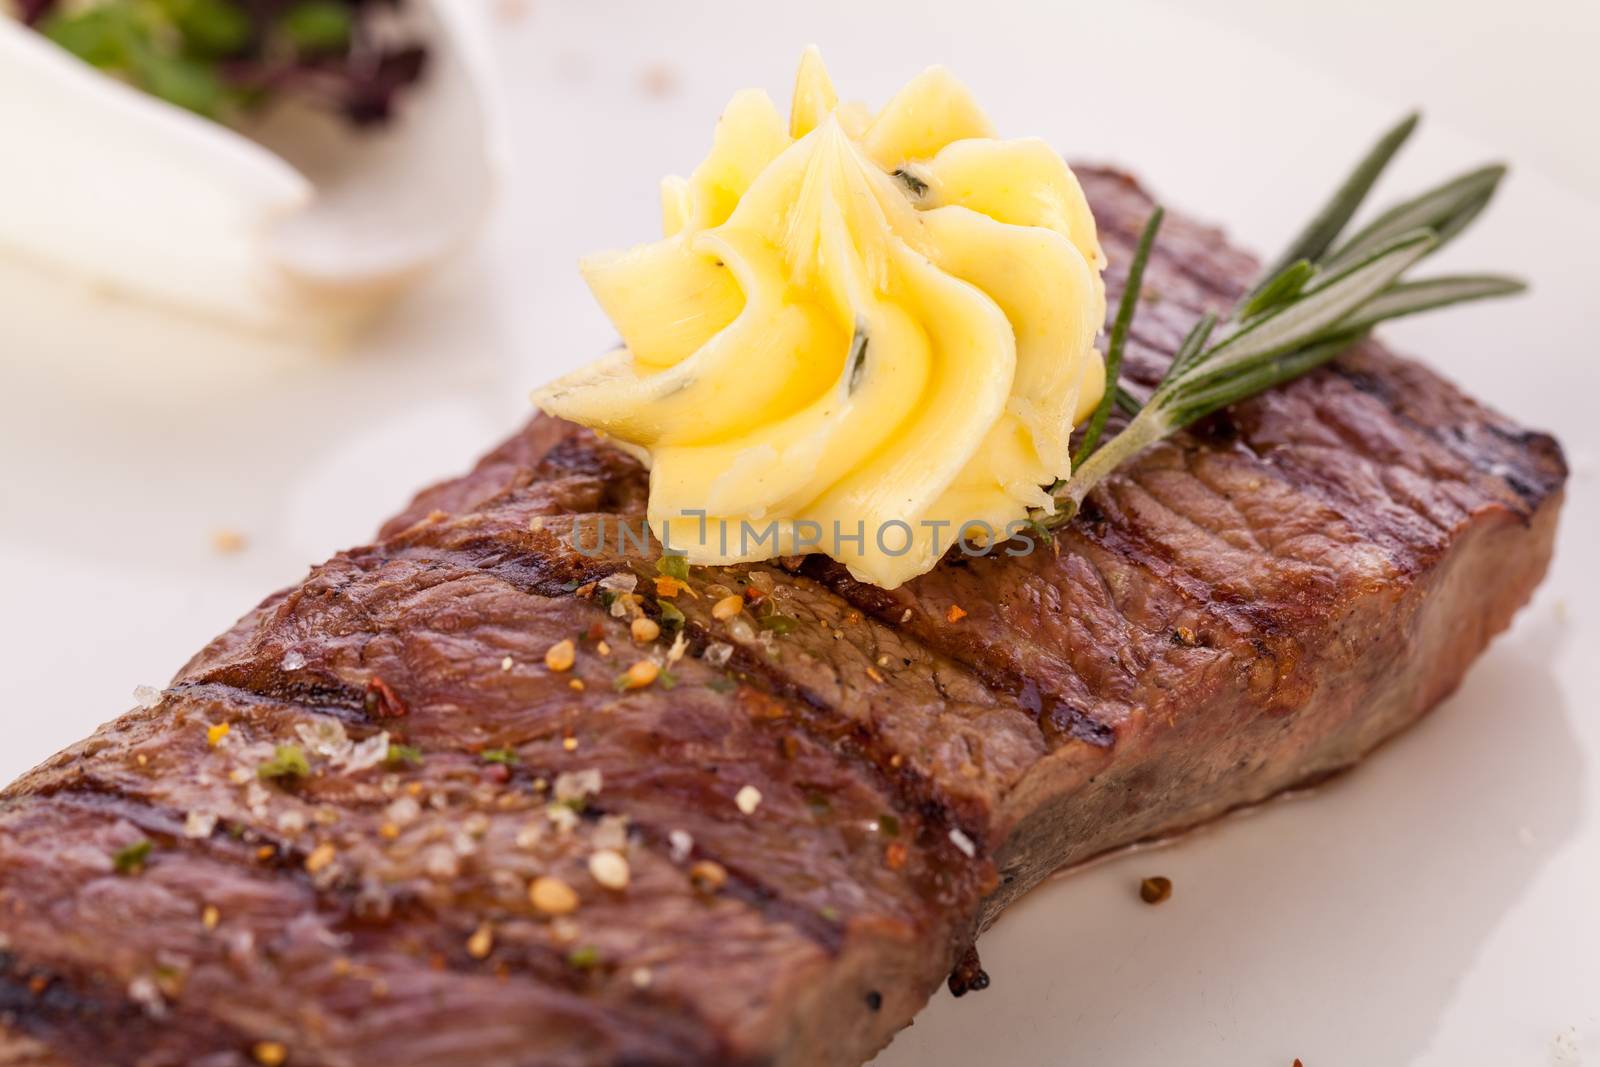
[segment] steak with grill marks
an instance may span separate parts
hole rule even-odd
[[[156,707],[135,709],[23,777],[0,797],[0,1064],[350,1067],[857,1064],[904,1026],[1000,909],[1051,871],[1132,842],[1172,832],[1348,766],[1440,701],[1543,576],[1566,477],[1557,443],[1486,410],[1427,370],[1372,344],[1143,454],[1094,493],[1080,519],[1029,556],[952,559],[894,592],[858,585],[829,561],[696,570],[671,603],[683,613],[689,653],[646,689],[618,689],[617,676],[646,653],[629,638],[629,578],[646,614],[663,614],[650,552],[617,551],[616,527],[639,528],[647,474],[585,431],[539,418],[460,479],[427,490],[371,544],[338,555],[256,609],[182,668]],[[1234,302],[1254,265],[1213,230],[1170,218],[1151,264],[1128,374],[1152,383],[1195,317]],[[1114,264],[1124,263],[1151,202],[1129,177],[1087,168],[1080,172]],[[555,877],[576,891],[577,910],[535,906],[529,883]],[[597,882],[588,860],[603,847],[626,854],[627,884]],[[260,777],[283,745],[301,745],[312,773]],[[571,638],[578,652],[570,672],[547,669],[545,650]],[[734,592],[751,604],[737,619],[716,620],[709,605]]]

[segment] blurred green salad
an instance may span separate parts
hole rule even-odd
[[[397,24],[399,0],[13,0],[19,18],[86,62],[170,103],[219,121],[231,122],[272,101],[292,98],[338,113],[359,127],[383,123],[393,114],[397,96],[422,78],[427,58],[425,46],[405,36]]]

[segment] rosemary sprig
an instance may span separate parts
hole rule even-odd
[[[1071,520],[1094,485],[1136,453],[1226,406],[1299,377],[1360,342],[1380,322],[1458,303],[1519,293],[1526,288],[1518,279],[1495,275],[1446,276],[1408,281],[1406,272],[1468,226],[1487,205],[1506,171],[1499,164],[1480,168],[1388,209],[1340,245],[1339,238],[1392,158],[1413,131],[1419,119],[1413,114],[1392,128],[1366,154],[1325,205],[1243,297],[1224,323],[1208,312],[1190,330],[1156,391],[1143,404],[1117,380],[1142,278],[1163,214],[1157,207],[1141,235],[1114,322],[1106,355],[1108,387],[1073,458],[1072,476],[1050,487],[1056,510],[1031,517],[1048,530]],[[1112,405],[1132,417],[1124,429],[1096,448]]]

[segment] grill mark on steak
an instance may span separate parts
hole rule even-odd
[[[708,617],[709,599],[682,601],[699,654],[713,638],[736,646],[729,671],[686,659],[677,689],[616,696],[608,685],[633,654],[622,624],[570,590],[627,567],[647,586],[652,559],[584,558],[559,543],[560,529],[642,511],[648,482],[638,464],[578,428],[538,419],[460,478],[426,490],[369,545],[328,561],[299,588],[270,598],[186,665],[161,709],[133,712],[26,776],[0,799],[0,929],[14,958],[97,995],[56,1017],[22,1007],[0,1018],[0,1061],[40,1041],[70,1062],[241,1062],[250,1039],[281,1037],[300,1066],[849,1064],[887,1041],[1004,904],[1057,865],[1191,824],[1349,763],[1434,703],[1539,578],[1565,473],[1557,445],[1479,408],[1432,375],[1368,345],[1309,379],[1232,409],[1140,457],[1098,490],[1050,550],[1019,560],[954,559],[900,591],[873,590],[815,556],[780,584],[798,628],[769,647]],[[233,743],[266,752],[316,716],[333,716],[360,736],[391,728],[429,752],[425,767],[394,775],[322,773],[254,809],[203,739],[207,722],[231,721]],[[1200,311],[1227,307],[1254,268],[1216,232],[1172,217],[1153,263],[1126,370],[1148,386]],[[108,1030],[95,1014],[133,1011],[126,986],[159,953],[178,951],[210,982],[190,985],[160,1029]],[[140,824],[149,834],[208,804],[230,830],[283,846],[265,866],[220,832],[201,842],[167,836],[140,877],[108,875],[109,854]],[[1126,175],[1081,170],[1112,260],[1111,297],[1150,202]],[[606,782],[575,832],[519,845],[520,829],[544,817],[531,780],[594,765]],[[556,927],[531,917],[522,886],[549,871],[583,889],[577,943],[596,940],[601,967],[570,971]],[[618,811],[634,819],[633,879],[625,895],[596,890],[583,865],[601,816]],[[586,631],[596,620],[619,656],[580,655],[581,695],[537,665],[549,642]],[[695,898],[664,836],[681,827],[734,874],[718,897]],[[223,931],[258,935],[247,967],[198,927],[202,894],[224,904]],[[865,824],[891,812],[901,819],[905,866],[891,871]],[[404,719],[371,718],[361,697],[380,675],[410,708]],[[379,826],[413,785],[422,810],[386,844]],[[475,751],[515,745],[523,762],[491,780]],[[755,817],[734,812],[731,794],[749,781],[764,793]],[[478,961],[465,942],[481,920],[494,924],[493,952]],[[695,572],[695,581],[739,584],[754,568]],[[304,868],[320,841],[339,846],[320,874]],[[977,844],[970,864],[946,832],[954,826]],[[626,980],[641,963],[656,976],[646,991]],[[288,650],[305,651],[300,672],[281,668]],[[732,673],[741,684],[728,694],[707,687]]]

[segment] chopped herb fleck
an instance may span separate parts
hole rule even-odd
[[[678,683],[678,679],[671,671],[663,670],[658,673],[657,680],[657,684],[663,688],[669,690],[673,689]]]
[[[144,868],[153,849],[153,843],[147,839],[142,839],[118,850],[112,857],[114,870],[119,874],[128,875],[138,873]]]
[[[419,766],[423,764],[424,758],[422,751],[415,746],[391,743],[388,747],[385,761],[390,767],[407,766]]]
[[[835,906],[829,905],[825,905],[819,909],[818,914],[824,919],[830,922],[837,922],[840,918],[840,912]]]
[[[763,629],[771,631],[781,636],[791,633],[797,624],[797,620],[791,617],[774,613],[761,619],[760,624]]]
[[[675,579],[679,581],[686,581],[689,576],[689,564],[686,556],[675,554],[665,554],[657,561],[656,566],[658,573]]]
[[[306,777],[310,775],[310,765],[304,750],[298,745],[277,745],[273,757],[260,765],[257,772],[261,779],[272,779]]]
[[[480,754],[480,759],[487,763],[498,764],[508,766],[515,765],[518,761],[518,755],[513,749],[500,747],[483,750]]]
[[[733,679],[722,677],[717,677],[707,683],[707,687],[713,691],[719,693],[728,693],[738,689],[738,683]]]
[[[897,836],[900,832],[900,824],[898,818],[892,814],[884,814],[879,817],[878,822],[880,831],[886,835],[892,837]]]
[[[595,968],[600,962],[599,950],[593,946],[580,946],[570,951],[566,960],[570,966],[579,970],[589,970]]]
[[[860,384],[865,370],[869,337],[859,324],[853,336],[847,360],[847,394],[853,394]]]
[[[928,184],[904,168],[892,171],[892,176],[903,184],[912,197],[919,199],[926,195],[929,188]]]
[[[674,605],[668,602],[663,601],[658,604],[660,612],[660,624],[665,628],[680,629],[685,625],[686,619],[682,611]]]

